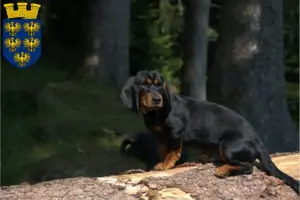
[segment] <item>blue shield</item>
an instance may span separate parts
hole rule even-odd
[[[41,20],[37,19],[3,19],[3,31],[2,29],[3,36],[3,56],[14,66],[20,68],[26,68],[31,66],[38,61],[41,55],[41,41],[42,43],[41,33],[42,29]]]

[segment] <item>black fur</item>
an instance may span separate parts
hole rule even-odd
[[[139,103],[138,92],[141,87],[148,92],[157,92],[162,91],[164,98],[163,107],[154,111],[150,109],[147,113],[142,113],[145,125],[157,136],[158,140],[168,140],[169,148],[178,148],[178,140],[183,139],[189,143],[195,144],[203,149],[210,149],[215,152],[218,152],[226,164],[240,167],[237,174],[247,174],[252,173],[255,160],[259,159],[268,174],[272,175],[282,180],[293,189],[299,196],[299,182],[281,171],[275,166],[271,159],[267,150],[264,146],[260,138],[252,126],[245,118],[233,111],[221,105],[206,101],[202,101],[172,93],[168,90],[164,89],[163,91],[158,87],[152,85],[144,86],[142,83],[145,78],[159,79],[164,84],[163,78],[157,71],[144,71],[138,73],[135,77],[131,77],[124,87],[121,95],[121,99],[128,108],[138,113],[139,108],[134,106],[133,100]],[[162,127],[161,131],[156,131],[151,127],[158,126]]]
[[[145,170],[150,170],[161,160],[160,156],[158,152],[158,148],[157,139],[154,135],[149,132],[137,132],[127,136],[122,142],[120,148],[121,154],[133,157],[138,160],[145,164]],[[185,153],[183,152],[180,159],[176,164],[180,164],[186,162],[187,158]]]

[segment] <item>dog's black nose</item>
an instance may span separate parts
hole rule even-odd
[[[161,98],[160,97],[155,95],[155,96],[152,97],[152,102],[156,104],[159,104],[161,102]]]

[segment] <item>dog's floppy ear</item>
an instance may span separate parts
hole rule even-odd
[[[125,85],[122,89],[121,96],[120,96],[122,101],[125,106],[131,110],[136,111],[134,112],[139,112],[139,102],[138,91],[135,82],[135,76],[133,76],[129,78]]]
[[[163,84],[163,96],[164,100],[163,100],[167,107],[170,108],[171,108],[171,92],[169,88],[165,82]]]

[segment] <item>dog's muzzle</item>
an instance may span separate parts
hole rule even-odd
[[[152,105],[155,106],[159,105],[162,101],[161,95],[154,94],[152,97]]]

